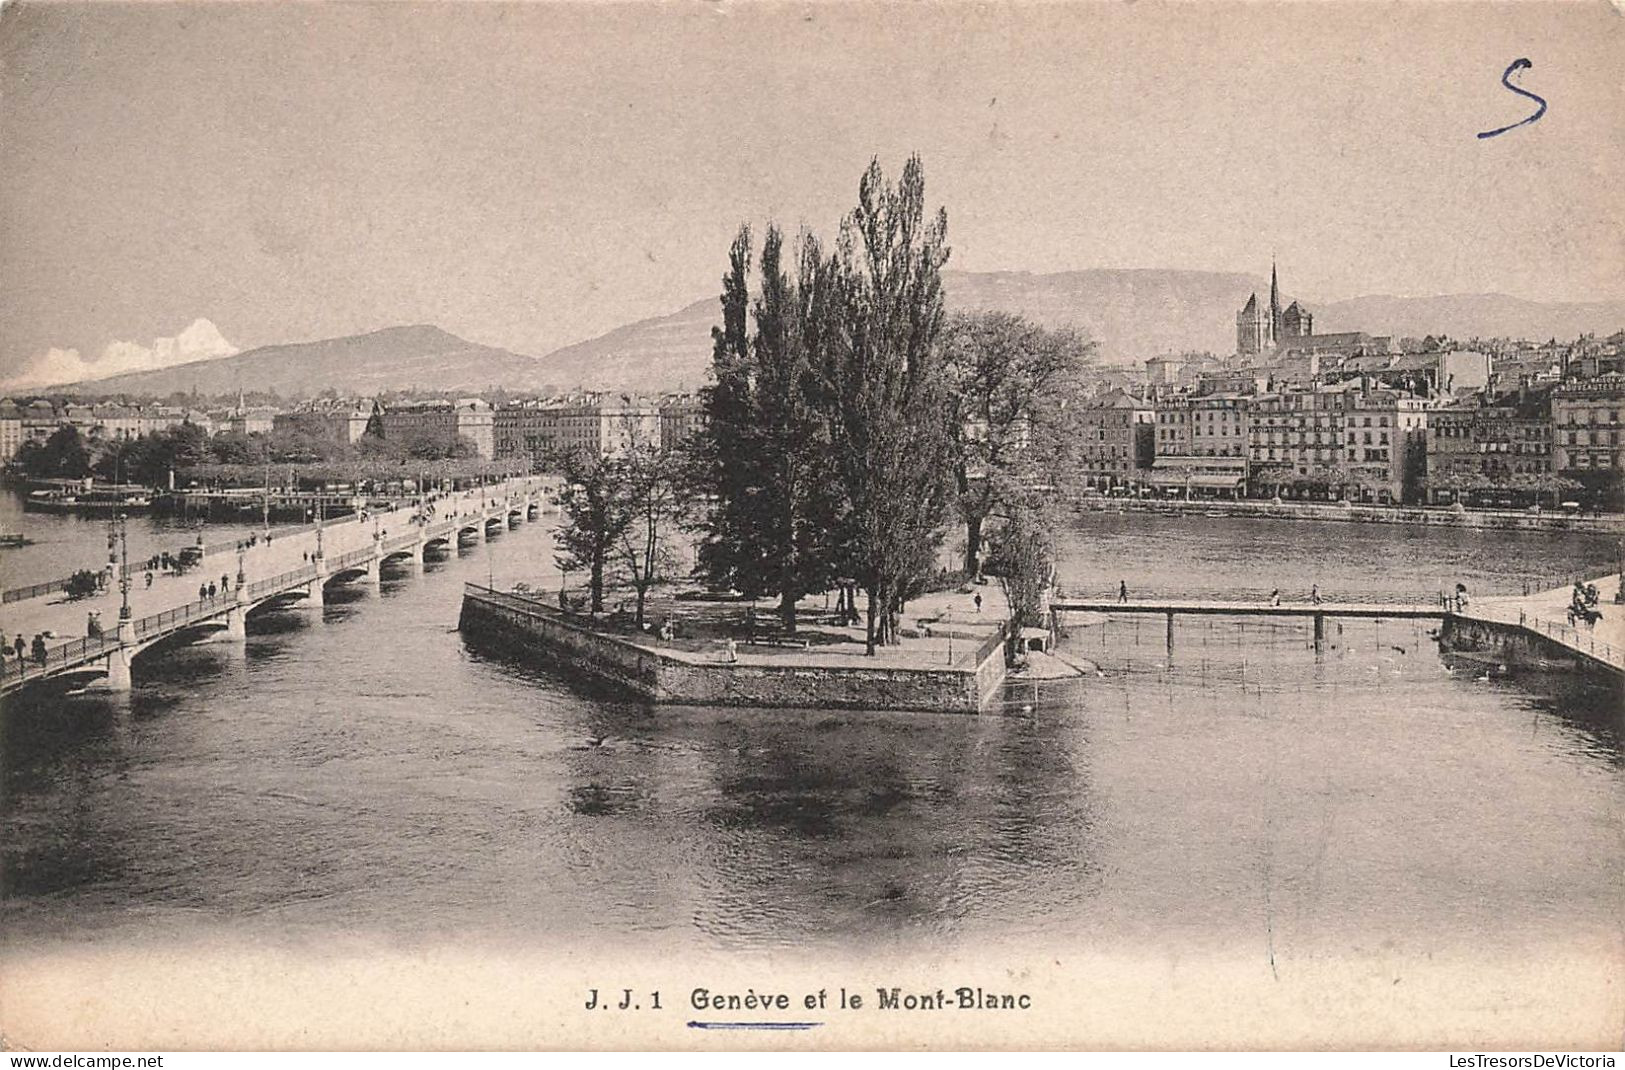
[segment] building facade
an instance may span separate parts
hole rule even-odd
[[[1079,430],[1082,437],[1080,463],[1087,483],[1102,488],[1139,484],[1152,467],[1155,453],[1156,410],[1151,403],[1121,391],[1115,391],[1100,398],[1091,399],[1080,407]]]
[[[1421,499],[1427,452],[1427,413],[1425,400],[1393,390],[1364,390],[1348,395],[1344,420],[1340,490],[1344,498],[1385,503],[1415,502]]]
[[[663,449],[680,449],[687,441],[706,427],[706,416],[702,399],[695,395],[685,394],[672,396],[663,400],[660,405],[661,434],[660,442]]]
[[[1431,410],[1427,415],[1426,499],[1433,504],[1461,504],[1509,507],[1541,503],[1557,504],[1562,492],[1554,475],[1550,391],[1520,390],[1474,404]]]
[[[1625,443],[1621,443],[1621,416],[1625,409],[1625,374],[1614,373],[1568,382],[1553,389],[1551,396],[1553,447],[1553,466],[1559,475],[1578,484],[1577,500],[1595,507],[1614,509],[1625,507],[1625,494],[1622,490],[1622,462],[1625,458]]]
[[[369,399],[353,400],[318,399],[273,417],[273,432],[280,434],[303,434],[320,441],[340,445],[354,444],[365,434],[375,411],[382,415],[375,402]]]

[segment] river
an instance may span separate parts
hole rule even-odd
[[[542,525],[527,525],[445,560],[386,574],[380,588],[335,587],[325,608],[253,616],[246,645],[180,646],[143,656],[129,697],[35,693],[8,702],[3,725],[3,950],[31,961],[126,947],[483,947],[739,956],[828,953],[908,959],[1055,942],[1154,961],[1245,949],[1265,979],[1352,955],[1459,956],[1487,963],[1553,948],[1590,947],[1617,964],[1623,942],[1621,739],[1617,693],[1562,677],[1482,678],[1475,665],[1444,662],[1422,623],[1346,622],[1318,652],[1302,626],[1180,621],[1170,653],[1160,618],[1074,621],[1061,649],[1101,667],[1087,681],[1013,686],[994,717],[650,708],[467,647],[455,629],[463,581],[549,582],[552,546]],[[1458,581],[1485,593],[1612,567],[1612,538],[1092,513],[1065,532],[1063,578],[1073,592],[1263,597],[1267,594],[1428,598]],[[8,501],[3,526],[32,534],[55,562],[104,557],[103,526],[17,513]],[[141,545],[185,544],[187,532],[142,519]],[[5,552],[6,584],[26,583],[13,564],[43,557],[38,547]]]

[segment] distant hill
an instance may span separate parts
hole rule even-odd
[[[1023,314],[1046,326],[1076,325],[1100,342],[1104,360],[1124,363],[1169,350],[1206,349],[1226,353],[1234,348],[1234,316],[1248,294],[1268,282],[1247,275],[1176,271],[1101,271],[1039,275],[1011,272],[987,273],[946,272],[943,281],[950,308],[1002,309]],[[712,354],[711,328],[720,322],[718,298],[701,299],[671,314],[635,322],[539,358],[549,381],[610,390],[655,390],[698,387],[706,382]]]
[[[1251,293],[1267,298],[1268,278],[1243,274],[1149,269],[1145,270],[1095,270],[1046,274],[945,272],[944,284],[950,309],[1011,311],[1050,327],[1073,325],[1098,341],[1101,359],[1107,364],[1134,364],[1157,354],[1195,350],[1224,355],[1235,351],[1235,315]],[[1578,304],[1539,303],[1501,295],[1466,295],[1414,298],[1378,296],[1325,304],[1297,295],[1283,294],[1283,304],[1297,298],[1314,314],[1317,333],[1357,330],[1396,337],[1447,334],[1453,337],[1572,338],[1586,331],[1606,335],[1625,327],[1625,301]],[[710,330],[719,320],[718,300],[708,297],[666,316],[642,320],[540,358],[548,381],[599,389],[656,391],[705,383],[711,358]]]
[[[699,300],[671,314],[637,321],[596,337],[558,349],[538,360],[546,380],[568,387],[647,393],[681,389],[695,390],[706,383],[712,355],[711,327],[720,323],[720,302],[716,297]]]
[[[1193,350],[1227,354],[1235,349],[1235,315],[1253,291],[1267,297],[1268,279],[1242,274],[1148,269],[1144,270],[1094,270],[1045,274],[1021,272],[970,273],[946,272],[943,280],[950,308],[980,311],[999,310],[1020,314],[1046,327],[1073,326],[1083,330],[1098,343],[1102,362],[1113,364],[1136,363],[1156,354]]]
[[[494,386],[516,391],[581,388],[650,393],[702,386],[708,379],[712,346],[710,332],[719,319],[718,299],[709,296],[668,315],[641,320],[537,358],[472,343],[432,326],[394,327],[358,336],[260,348],[238,354],[79,384],[85,394],[139,393],[272,391],[289,398],[309,396],[329,388],[352,395],[399,389],[478,392]],[[946,272],[944,282],[950,309],[999,309],[1021,314],[1047,326],[1076,325],[1099,343],[1101,359],[1108,364],[1134,364],[1157,354],[1192,350],[1226,354],[1234,351],[1236,313],[1251,292],[1267,296],[1268,279],[1242,274],[1154,270],[1095,270],[1049,274]],[[1625,327],[1625,301],[1557,304],[1491,294],[1411,298],[1375,296],[1325,304],[1300,297],[1313,314],[1316,333],[1361,330],[1378,335],[1567,339],[1589,331],[1604,336]]]
[[[330,388],[343,394],[366,395],[387,390],[418,389],[428,391],[481,390],[493,386],[532,390],[541,385],[538,360],[501,349],[468,342],[434,326],[418,325],[388,328],[357,336],[261,347],[229,357],[198,361],[156,370],[115,376],[79,384],[77,388],[83,394],[136,393],[158,395],[195,390],[202,395],[221,395],[244,391],[273,391],[286,398],[308,397]]]

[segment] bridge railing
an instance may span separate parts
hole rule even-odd
[[[46,675],[91,659],[119,646],[118,638],[104,635],[100,637],[87,637],[48,647],[43,661],[37,659],[28,651],[21,660],[9,654],[0,659],[0,686],[8,686],[28,679]]]
[[[1597,639],[1593,633],[1585,632],[1560,622],[1519,614],[1519,623],[1525,627],[1547,636],[1574,650],[1587,653],[1616,667],[1625,669],[1625,652],[1605,641]]]
[[[193,621],[206,619],[232,608],[236,602],[228,595],[222,595],[216,598],[190,602],[178,607],[145,616],[135,621],[135,632],[138,640],[160,635]]]
[[[365,547],[339,555],[328,562],[329,571],[336,571],[347,568],[374,557],[376,552],[373,547]]]
[[[246,597],[252,600],[274,593],[294,584],[314,579],[316,572],[315,566],[307,565],[295,570],[291,570],[269,578],[251,582],[246,587]]]
[[[14,602],[33,598],[60,591],[66,590],[69,581],[66,577],[45,582],[6,590],[0,596],[0,603],[8,604]]]

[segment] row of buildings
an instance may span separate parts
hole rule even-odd
[[[61,426],[72,426],[91,442],[127,441],[184,424],[199,426],[209,435],[226,432],[294,436],[332,445],[353,445],[368,435],[396,441],[468,439],[482,458],[530,457],[538,462],[557,450],[578,449],[605,455],[621,452],[637,442],[674,447],[703,424],[703,409],[697,396],[685,394],[654,398],[592,394],[556,398],[521,400],[494,405],[480,398],[434,399],[384,403],[374,399],[321,398],[284,409],[238,403],[232,408],[215,410],[162,405],[56,404],[43,398],[28,402],[0,401],[0,464],[9,463],[26,441],[44,441]]]
[[[1499,343],[1462,347],[1434,337],[1399,345],[1390,338],[1355,332],[1315,336],[1312,314],[1295,301],[1283,309],[1273,268],[1268,305],[1252,294],[1237,315],[1237,353],[1228,359],[1199,354],[1151,358],[1142,376],[1107,376],[1081,415],[1084,476],[1093,487],[1136,494],[1254,496],[1383,502],[1517,506],[1572,501],[1591,507],[1623,508],[1621,415],[1625,410],[1625,335],[1560,344]]]
[[[1081,419],[1083,475],[1092,487],[1176,495],[1269,496],[1381,502],[1518,506],[1572,500],[1590,506],[1621,508],[1625,398],[1625,374],[1610,373],[1597,377],[1465,397],[1427,397],[1361,382],[1288,388],[1249,394],[1134,394],[1120,389],[1086,403]]]

